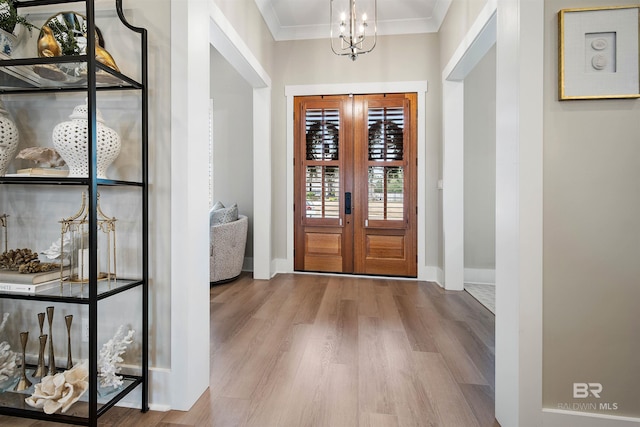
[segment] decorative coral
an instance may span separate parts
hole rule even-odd
[[[0,384],[14,377],[17,372],[18,362],[17,364],[18,357],[17,353],[11,351],[10,344],[5,341],[0,342]],[[2,333],[6,326],[10,313],[4,313],[2,320],[0,323],[0,333]]]
[[[17,370],[18,363],[17,362],[18,356],[15,352],[11,351],[10,345],[5,341],[0,343],[0,383],[15,377]]]
[[[56,259],[60,259],[64,249],[65,258],[69,258],[71,251],[71,236],[69,233],[65,233],[64,238],[62,242],[62,248],[59,239],[53,241],[50,247],[41,253],[51,260]]]
[[[88,388],[88,373],[87,362],[85,361],[71,369],[54,375],[48,375],[42,378],[41,383],[36,384],[34,393],[29,397],[24,400],[31,407],[42,409],[47,414],[52,414],[58,411],[64,413],[85,393]]]
[[[121,355],[126,351],[127,345],[132,343],[135,331],[131,329],[126,335],[123,335],[123,324],[118,329],[114,337],[104,344],[100,352],[98,363],[98,367],[100,382],[100,386],[104,388],[110,387],[117,388],[123,384],[122,376],[118,375],[120,368],[117,364],[123,361]]]

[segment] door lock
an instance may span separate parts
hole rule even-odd
[[[345,195],[345,214],[350,215],[351,213],[351,192],[346,192]]]

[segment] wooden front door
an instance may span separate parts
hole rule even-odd
[[[295,179],[295,270],[416,277],[417,273],[416,228],[416,94],[382,94],[376,95],[296,97],[294,101]]]

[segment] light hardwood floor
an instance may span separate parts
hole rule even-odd
[[[237,281],[211,288],[211,366],[210,387],[189,412],[151,412],[143,414],[136,410],[113,407],[100,421],[101,426],[167,427],[190,426],[260,426],[312,427],[389,426],[492,427],[500,426],[494,419],[494,316],[466,292],[448,292],[433,283],[391,279],[289,274],[279,275],[270,281],[257,281],[245,274]],[[0,416],[1,426],[50,426],[62,425]]]

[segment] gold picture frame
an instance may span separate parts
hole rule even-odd
[[[570,9],[563,9],[558,12],[559,63],[558,82],[559,100],[615,99],[640,98],[640,64],[639,60],[640,44],[639,38],[640,16],[640,5]]]

